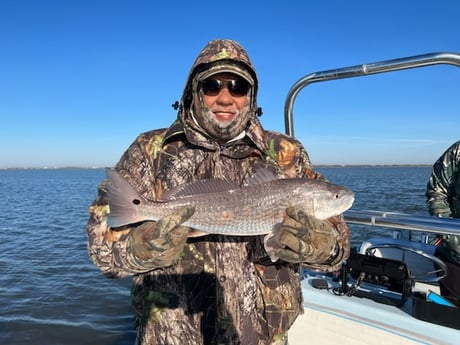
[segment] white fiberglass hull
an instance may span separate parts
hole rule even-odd
[[[340,282],[334,282],[331,278],[311,272],[307,272],[306,278],[302,280],[305,313],[299,317],[289,332],[289,345],[311,344],[330,345],[343,345],[412,344],[460,344],[460,331],[455,329],[419,320],[411,315],[412,301],[410,297],[402,308],[375,302],[366,298],[338,296],[332,292],[332,288],[340,286]],[[315,278],[323,278],[328,280],[329,289],[319,289],[312,287],[311,282]]]

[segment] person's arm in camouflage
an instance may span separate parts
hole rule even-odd
[[[290,208],[286,210],[286,216],[278,234],[270,242],[266,242],[266,246],[270,255],[291,263],[299,263],[308,268],[320,271],[335,271],[340,269],[344,260],[348,259],[350,252],[350,239],[348,227],[344,219],[343,215],[332,217],[323,221],[307,215],[301,211],[295,208]],[[313,170],[307,152],[298,142],[297,153],[292,155],[289,149],[289,145],[284,145],[284,151],[281,155],[286,158],[285,161],[278,159],[282,167],[288,163],[286,161],[290,156],[293,160],[294,164],[288,164],[296,167],[298,177],[303,177],[313,179],[325,179],[318,173]],[[294,174],[289,174],[289,177],[294,177]]]
[[[322,221],[312,217],[302,217],[306,215],[287,209],[286,221],[291,224],[296,224],[298,229],[307,229],[308,231],[302,235],[302,231],[295,237],[307,243],[307,254],[303,254],[302,263],[303,266],[314,270],[328,272],[340,270],[344,261],[350,256],[350,235],[348,226],[343,215],[338,215]],[[300,157],[306,157],[307,163],[303,159],[302,164],[306,173],[306,177],[320,179],[325,179],[318,173],[312,171],[310,160],[306,152]]]
[[[431,175],[427,185],[426,195],[428,208],[431,215],[435,215],[441,217],[448,217],[452,216],[452,210],[451,206],[452,198],[454,192],[453,185],[460,172],[460,142],[457,142],[446,150],[440,158],[434,163]]]
[[[86,227],[88,238],[88,247],[90,258],[102,271],[107,277],[121,277],[144,272],[173,264],[179,255],[186,241],[189,229],[179,225],[193,214],[193,210],[185,209],[179,210],[178,213],[157,222],[145,222],[135,226],[128,226],[122,229],[111,229],[106,222],[109,212],[108,201],[106,195],[105,181],[99,186],[97,198],[89,208],[90,218]],[[158,136],[150,137],[148,143],[142,134],[128,149],[114,168],[122,174],[137,191],[148,199],[155,199],[155,186],[152,185],[154,170],[151,165],[152,159],[145,148],[154,146],[154,141],[160,141]]]

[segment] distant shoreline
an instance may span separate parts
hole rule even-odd
[[[320,168],[392,168],[415,167],[433,167],[429,164],[319,164],[317,165],[313,165],[313,169]],[[23,170],[93,170],[104,169],[107,167],[74,167],[71,166],[67,167],[18,167],[4,168],[0,168],[0,171]]]

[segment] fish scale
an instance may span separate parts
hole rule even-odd
[[[170,214],[183,207],[194,207],[195,212],[183,225],[210,234],[245,236],[261,235],[271,233],[283,219],[287,207],[294,206],[319,219],[326,219],[342,213],[351,207],[354,200],[354,193],[345,187],[319,180],[295,178],[283,179],[273,179],[244,187],[233,187],[227,190],[221,190],[214,188],[220,180],[200,181],[199,193],[187,193],[191,188],[181,188],[180,194],[168,193],[172,198],[159,201],[149,201],[139,194],[119,173],[112,169],[107,169],[106,173],[108,177],[107,194],[109,202],[110,212],[108,221],[111,227],[118,227],[147,220],[156,221]],[[210,185],[208,193],[202,186]]]
[[[170,214],[170,207],[176,208],[192,204],[195,208],[195,214],[184,225],[209,233],[229,235],[256,235],[265,234],[271,232],[275,224],[280,223],[283,218],[285,209],[289,206],[288,198],[288,194],[285,189],[280,189],[276,196],[268,192],[274,183],[270,183],[270,185],[261,185],[256,188],[246,187],[233,192],[223,193],[213,193],[209,195],[190,196],[185,199],[177,206],[173,200],[167,208]],[[254,198],[253,192],[257,192],[262,197]],[[143,215],[148,216],[149,212]]]

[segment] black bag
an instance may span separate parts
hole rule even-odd
[[[440,304],[432,302],[426,300],[426,295],[423,293],[417,293],[419,292],[413,294],[412,315],[418,319],[457,329],[460,329],[460,308],[456,307],[447,306]]]

